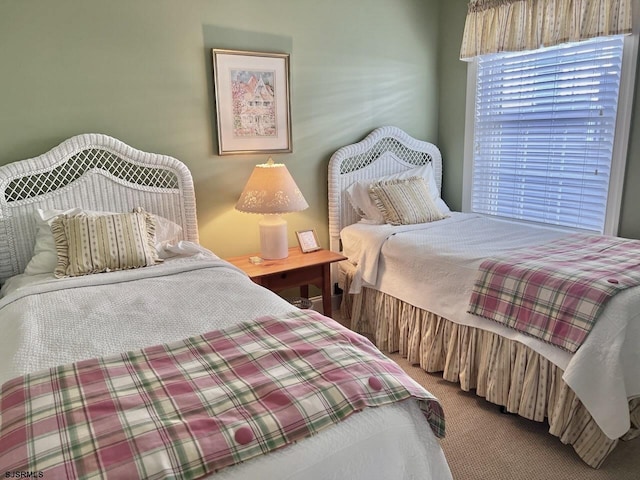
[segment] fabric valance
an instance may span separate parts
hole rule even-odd
[[[469,60],[478,55],[508,51],[532,50],[568,42],[573,42],[595,37],[631,33],[632,29],[632,15],[631,0],[470,0],[460,55],[461,60]]]

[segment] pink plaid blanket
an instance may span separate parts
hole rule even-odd
[[[439,436],[444,436],[444,416],[438,401],[377,350],[369,341],[323,316],[310,312],[296,312],[281,318],[267,317],[181,341],[97,359],[87,360],[10,380],[0,390],[0,472],[31,472],[44,478],[196,478],[289,444],[320,431],[362,409],[412,398],[417,400],[433,430]]]
[[[608,236],[581,234],[574,234],[541,246],[519,251],[507,256],[485,260],[479,268],[469,306],[469,312],[494,320],[572,352],[576,351],[588,335],[608,300],[619,291],[640,284],[640,241]]]

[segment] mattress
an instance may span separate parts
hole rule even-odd
[[[453,212],[449,218],[427,224],[402,226],[354,224],[342,229],[341,236],[345,253],[356,267],[351,293],[356,293],[365,285],[457,323],[484,329],[525,344],[564,370],[563,379],[577,395],[606,435],[613,439],[622,436],[630,427],[627,400],[640,394],[640,288],[630,288],[618,294],[606,307],[601,317],[580,349],[574,354],[486,319],[466,313],[478,266],[484,258],[519,248],[536,245],[559,238],[567,233],[556,229],[519,224],[476,215]]]

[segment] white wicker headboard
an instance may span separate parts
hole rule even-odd
[[[438,147],[433,144],[415,139],[397,127],[387,126],[375,129],[360,142],[342,147],[333,154],[329,162],[328,181],[330,250],[340,251],[340,232],[344,227],[357,222],[360,218],[351,204],[345,190],[357,180],[372,179],[424,165],[431,162],[433,166],[437,185],[441,190],[442,170],[442,158]]]
[[[21,273],[32,256],[35,239],[36,227],[34,213],[37,208],[50,209],[67,209],[77,207],[98,211],[127,212],[138,206],[181,225],[183,229],[183,239],[198,242],[198,235],[193,182],[189,170],[183,163],[172,157],[139,151],[114,138],[100,134],[84,134],[70,138],[43,155],[33,158],[16,162],[0,167],[0,283],[9,277]]]

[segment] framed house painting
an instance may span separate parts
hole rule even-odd
[[[289,54],[213,49],[213,71],[217,119],[218,155],[260,153],[283,153],[292,152],[289,82]]]

